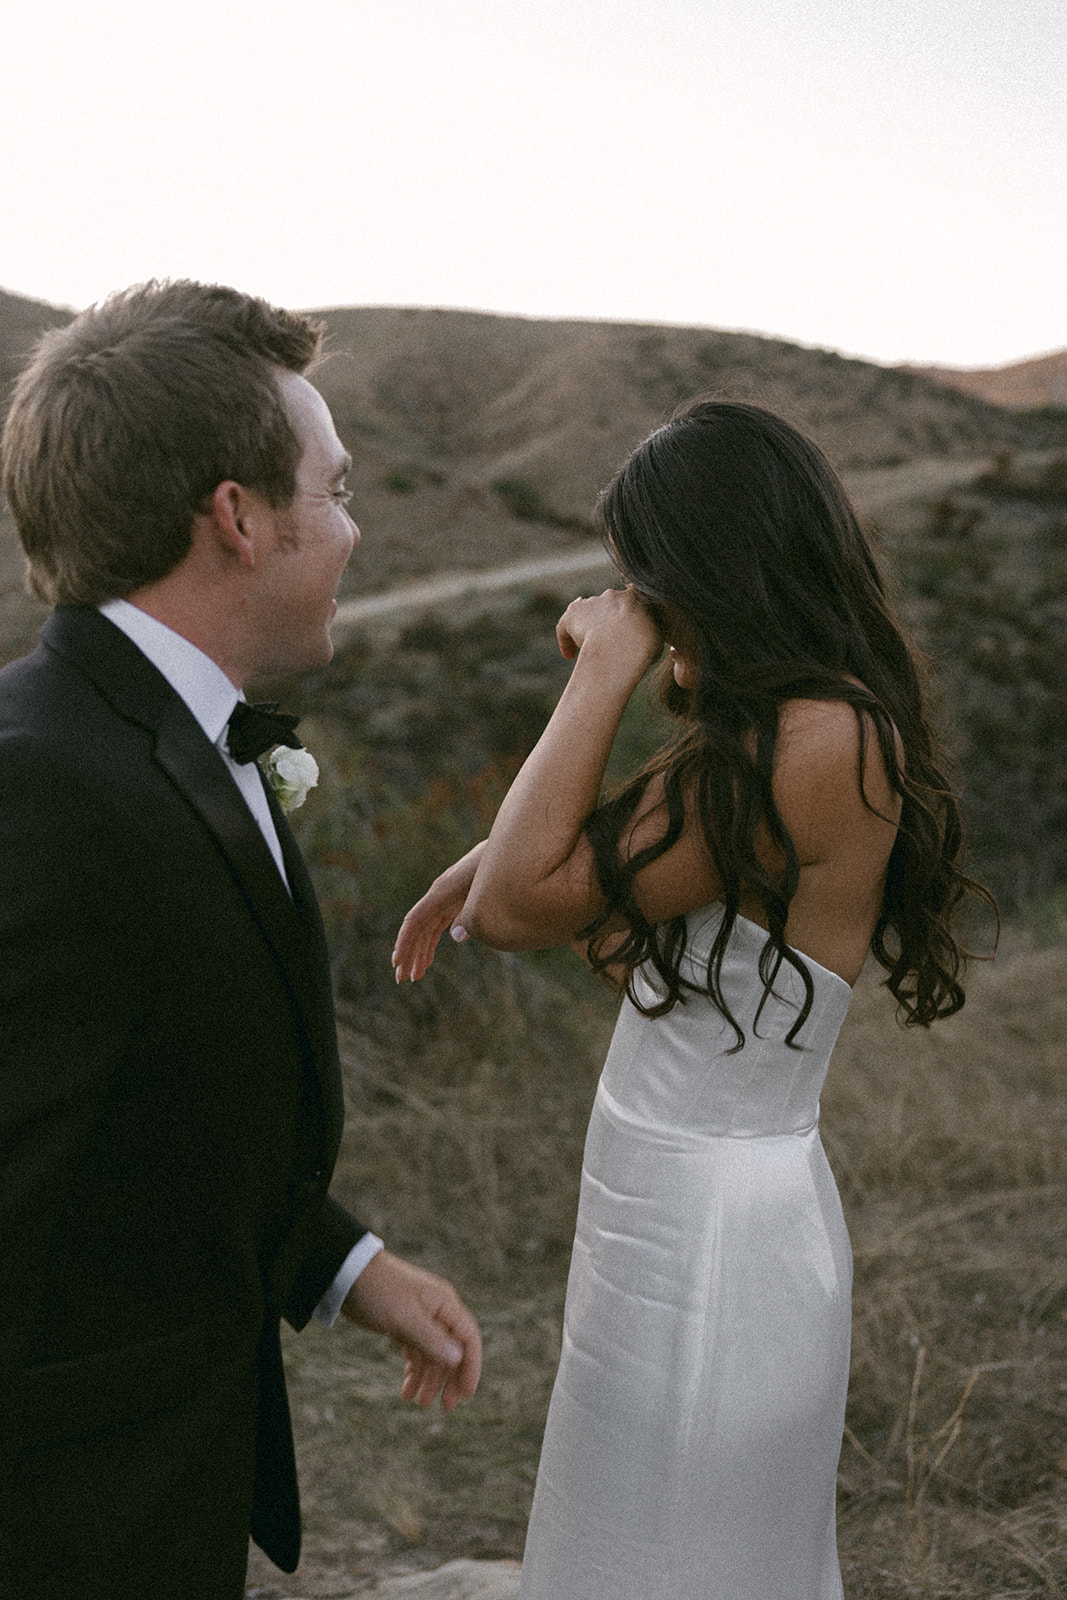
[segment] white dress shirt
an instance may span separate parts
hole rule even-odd
[[[124,599],[113,599],[99,606],[100,612],[126,635],[166,679],[191,712],[224,761],[272,853],[280,875],[289,889],[281,847],[256,762],[236,763],[228,751],[227,724],[238,699],[244,698],[218,664],[191,642]],[[384,1247],[381,1239],[367,1231],[352,1248],[331,1285],[312,1314],[323,1326],[333,1326],[348,1291],[369,1261]]]

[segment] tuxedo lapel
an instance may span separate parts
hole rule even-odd
[[[281,847],[286,872],[293,900],[299,912],[316,931],[322,931],[317,901],[311,879],[287,817],[267,776],[256,763]]]
[[[252,911],[278,953],[283,953],[287,967],[307,936],[304,925],[283,882],[267,843],[217,750],[210,743],[177,695],[156,724],[155,760],[212,833]]]
[[[318,1031],[312,1033],[315,1059],[319,1069],[320,1086],[329,1116],[337,1118],[338,1126],[343,1116],[343,1106],[338,1094],[338,1076],[331,1066],[338,1059],[329,955],[319,906],[309,872],[284,812],[265,774],[259,770],[280,844],[294,907],[304,926],[305,936],[304,950],[314,954],[307,968],[307,981],[315,996],[315,1003],[309,1014]]]
[[[323,1023],[325,953],[315,936],[315,924],[286,889],[269,848],[223,760],[180,697],[131,640],[97,611],[60,607],[41,632],[44,645],[69,659],[89,678],[118,715],[145,728],[154,737],[154,758],[162,771],[212,835],[252,915],[272,949],[281,974],[299,1009],[317,1059],[329,1030]],[[299,872],[290,878],[305,902],[315,903],[312,889],[285,821],[286,870],[292,872],[291,862],[299,863]]]

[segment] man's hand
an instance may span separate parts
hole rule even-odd
[[[401,1391],[402,1399],[428,1407],[440,1393],[442,1410],[452,1411],[461,1399],[472,1396],[479,1382],[482,1354],[480,1333],[475,1319],[449,1283],[383,1250],[368,1263],[352,1286],[342,1306],[342,1313],[357,1326],[387,1335],[400,1346],[407,1361]]]

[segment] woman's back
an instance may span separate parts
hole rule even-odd
[[[786,702],[780,709],[775,754],[773,792],[778,811],[790,835],[799,861],[799,877],[785,926],[786,941],[852,985],[859,975],[882,909],[886,873],[896,836],[902,801],[891,786],[869,718],[865,730],[861,776],[860,721],[853,707],[840,701],[797,701]],[[741,906],[743,913],[762,923],[758,905],[743,893]],[[776,853],[768,849],[771,867],[776,865]]]

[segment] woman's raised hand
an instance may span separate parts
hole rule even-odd
[[[404,919],[391,957],[397,982],[421,979],[432,963],[441,938],[448,928],[457,942],[468,936],[459,921],[465,909],[477,938],[500,949],[542,948],[569,941],[599,910],[600,896],[580,841],[584,820],[595,807],[611,745],[627,701],[649,665],[661,655],[664,641],[650,610],[632,587],[572,601],[557,626],[558,645],[565,659],[581,658],[547,727],[506,796],[489,838],[440,875]]]
[[[449,928],[458,943],[467,937],[457,920],[466,900],[485,846],[484,840],[438,877],[427,892],[407,913],[397,937],[392,956],[392,962],[397,983],[421,979],[432,963],[440,938]]]
[[[577,599],[570,604],[557,625],[557,639],[564,659],[574,660],[586,643],[606,644],[637,668],[639,677],[659,657],[663,648],[663,637],[648,607],[632,585],[623,589],[607,589],[598,596]]]

